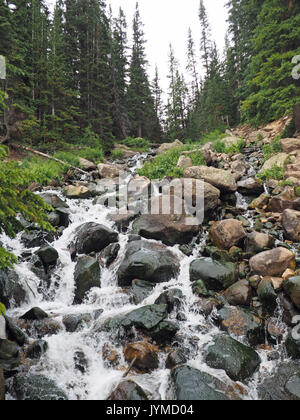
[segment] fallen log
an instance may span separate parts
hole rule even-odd
[[[25,146],[18,144],[13,143],[9,145],[11,146],[10,147],[17,149],[26,151],[33,154],[37,155],[41,157],[55,161],[65,166],[67,166],[71,169],[75,170],[82,174],[90,176],[90,173],[87,172],[83,170],[68,163],[49,155],[35,150],[27,146]]]

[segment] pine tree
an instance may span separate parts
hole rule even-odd
[[[258,17],[258,24],[254,32],[253,47],[253,54],[249,71],[249,87],[248,98],[244,101],[243,106],[244,118],[253,123],[258,125],[279,118],[285,114],[292,111],[294,104],[300,103],[300,81],[292,79],[292,72],[294,65],[292,62],[293,57],[300,54],[300,48],[299,44],[300,36],[300,3],[293,3],[291,8],[289,0],[265,0]]]
[[[199,96],[199,76],[197,70],[197,61],[195,51],[195,45],[192,34],[191,28],[189,28],[188,33],[188,37],[187,58],[188,58],[187,65],[187,70],[189,73],[192,79],[191,86],[191,104],[195,103],[198,100]]]
[[[127,93],[128,113],[131,123],[131,133],[133,136],[150,138],[153,133],[153,125],[155,122],[155,117],[154,102],[151,93],[150,86],[146,70],[147,66],[147,62],[145,52],[145,41],[143,29],[143,25],[141,21],[138,4],[137,2],[133,24],[133,43],[129,74],[130,80]]]
[[[208,20],[206,9],[204,5],[203,0],[200,0],[199,14],[199,18],[201,26],[201,38],[200,42],[201,58],[206,74],[208,74],[209,68],[209,60],[210,58],[212,45],[211,44],[211,31],[210,26]]]
[[[154,140],[158,142],[162,141],[163,132],[162,128],[163,122],[163,109],[162,96],[163,92],[160,86],[160,82],[158,70],[158,68],[156,65],[155,70],[155,76],[151,86],[153,98],[154,98],[154,106],[155,110],[156,122],[154,130]]]
[[[113,24],[112,49],[111,71],[113,87],[113,108],[112,108],[114,124],[114,136],[119,139],[126,138],[129,125],[126,106],[126,93],[127,85],[126,81],[128,72],[127,41],[127,28],[126,17],[121,7],[120,9],[118,18],[114,20]]]

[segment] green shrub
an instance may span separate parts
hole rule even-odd
[[[147,139],[141,138],[137,138],[127,137],[127,138],[121,141],[120,143],[130,148],[131,150],[136,151],[148,151],[150,148],[150,143]]]
[[[214,130],[214,131],[204,135],[200,140],[200,144],[204,145],[205,144],[210,142],[214,143],[215,141],[220,140],[228,136],[227,134],[219,130]]]
[[[139,175],[144,176],[150,179],[155,179],[160,180],[167,176],[175,178],[179,178],[183,177],[184,173],[183,168],[177,167],[178,162],[179,158],[184,151],[189,151],[195,148],[191,146],[180,146],[182,147],[173,148],[163,154],[156,156],[154,160],[145,164],[143,168],[138,171]],[[193,161],[193,165],[196,166],[205,165],[206,163],[200,150],[191,154],[191,157]]]
[[[102,163],[104,160],[104,154],[103,149],[99,146],[94,148],[89,148],[83,149],[78,151],[78,156],[88,160],[92,161],[96,163]]]
[[[278,153],[282,152],[282,147],[280,141],[281,140],[277,137],[269,144],[267,144],[262,147],[262,149],[264,156],[264,162],[271,158],[273,155]]]
[[[239,139],[237,143],[230,146],[226,146],[226,144],[221,140],[223,139],[219,139],[214,142],[213,147],[216,152],[230,155],[240,153],[242,153],[244,146],[244,141],[243,139]]]
[[[262,174],[258,174],[258,178],[260,179],[267,180],[272,179],[277,180],[279,181],[284,179],[284,168],[283,168],[276,165],[275,166],[268,170],[265,170]]]
[[[115,149],[111,151],[111,155],[113,159],[122,159],[124,155],[124,154],[123,150],[119,149]]]
[[[24,159],[20,167],[25,177],[27,184],[24,186],[28,186],[30,183],[35,182],[39,183],[42,185],[48,185],[52,180],[61,181],[64,175],[68,170],[70,166],[65,166],[57,162],[36,157],[29,157]]]
[[[75,155],[73,153],[64,151],[59,151],[54,154],[54,157],[73,166],[78,167],[80,166],[79,158]]]

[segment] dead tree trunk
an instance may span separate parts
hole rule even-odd
[[[55,158],[54,157],[41,152],[35,150],[26,146],[25,146],[18,144],[12,143],[14,144],[10,144],[11,147],[17,149],[23,150],[34,154],[42,157],[48,159],[55,161],[65,166],[67,166],[71,169],[75,170],[85,175],[89,175],[91,174],[81,169],[67,163],[59,159]]]

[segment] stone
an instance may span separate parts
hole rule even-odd
[[[161,283],[166,282],[176,277],[179,272],[179,262],[177,257],[164,245],[151,243],[146,241],[136,241],[127,245],[123,259],[117,273],[119,286],[123,287],[130,286],[133,280],[138,279],[155,283]]]
[[[219,385],[219,381],[212,376],[206,373],[188,366],[180,366],[175,368],[171,372],[171,379],[174,387],[176,400],[183,401],[215,401],[219,400],[223,401],[228,399],[221,390],[219,392],[216,385]]]
[[[242,381],[251,377],[258,369],[261,363],[261,360],[258,354],[251,348],[246,346],[230,337],[229,335],[220,334],[215,337],[212,345],[209,345],[205,351],[205,360],[208,365],[209,366],[215,369],[223,369],[231,379],[235,381]]]
[[[213,244],[219,248],[223,249],[228,250],[232,247],[239,244],[247,235],[245,231],[241,222],[235,219],[228,219],[214,223],[210,230],[210,236]]]
[[[264,190],[263,184],[261,180],[254,178],[247,178],[247,179],[239,181],[237,184],[239,192],[246,195],[253,195],[262,193]]]
[[[251,208],[249,209],[262,209],[266,206],[268,205],[270,199],[270,195],[263,193],[265,194],[262,194],[257,198],[253,200],[249,207]]]
[[[283,212],[282,219],[282,223],[287,240],[288,239],[294,242],[300,242],[300,211],[297,211],[288,209]]]
[[[187,359],[182,349],[174,349],[176,350],[172,350],[168,355],[166,362],[166,368],[168,369],[172,369],[177,366],[185,364],[187,361]]]
[[[103,225],[91,222],[81,225],[77,230],[75,240],[75,248],[78,254],[89,254],[93,252],[99,252],[106,248],[109,244],[118,242],[118,233],[107,227]]]
[[[0,339],[0,366],[2,365],[5,374],[13,372],[20,364],[20,355],[21,357],[20,351],[20,347],[15,343],[5,339]]]
[[[273,248],[274,245],[275,247],[275,240],[271,235],[258,232],[251,232],[251,233],[247,235],[246,247],[246,251],[247,253],[256,254],[266,250],[268,248]]]
[[[3,368],[0,364],[0,401],[6,400],[5,399],[5,381],[3,372]]]
[[[258,296],[261,303],[266,312],[273,314],[277,306],[277,295],[274,289],[274,287],[272,281],[267,278],[264,278],[260,283],[257,290]]]
[[[63,189],[63,193],[67,198],[72,199],[87,199],[91,197],[92,195],[92,193],[89,188],[88,188],[84,186],[79,186],[68,185]]]
[[[104,260],[106,267],[108,267],[108,268],[114,263],[118,256],[121,247],[119,243],[113,243],[109,245],[101,252],[100,257],[100,262],[102,262]]]
[[[90,323],[92,321],[92,317],[91,314],[71,314],[63,317],[63,323],[65,327],[67,332],[72,333],[76,332],[77,331],[85,325]]]
[[[102,163],[98,165],[98,171],[101,178],[109,178],[113,179],[114,178],[118,178],[123,171],[123,167],[115,164],[106,164]]]
[[[300,360],[300,340],[299,327],[297,332],[296,332],[298,336],[298,339],[295,338],[293,332],[290,332],[288,335],[285,345],[287,352],[288,356],[296,360]]]
[[[248,281],[246,280],[241,280],[234,284],[230,287],[224,292],[224,296],[226,300],[230,305],[235,306],[249,306],[252,298],[251,288]]]
[[[15,305],[20,306],[25,300],[26,296],[26,292],[22,285],[20,284],[20,280],[18,275],[15,271],[8,269],[0,270],[0,302],[4,304],[6,308],[10,308]]]
[[[257,386],[258,396],[258,400],[269,401],[290,401],[296,398],[290,393],[289,388],[291,391],[294,387],[286,386],[293,377],[300,375],[300,363],[295,361],[284,361],[276,364],[276,368],[271,374],[266,376],[261,383]]]
[[[287,249],[282,247],[281,247],[260,253],[251,258],[249,262],[252,274],[257,274],[263,276],[281,276],[288,268],[295,269],[295,254]]]
[[[300,206],[299,202],[295,198],[294,188],[288,187],[286,187],[281,193],[275,196],[271,197],[266,209],[267,212],[278,213],[282,213],[286,210],[289,209],[300,210]]]
[[[80,168],[81,168],[86,171],[92,171],[97,169],[97,165],[90,161],[86,159],[79,157]]]
[[[135,304],[139,304],[144,301],[147,297],[151,295],[152,292],[155,287],[155,284],[145,281],[136,279],[132,281],[132,286],[131,290],[133,295],[134,301]]]
[[[264,322],[259,316],[254,309],[249,310],[244,308],[236,307],[231,307],[227,306],[218,311],[218,320],[220,323],[222,331],[223,330],[234,336],[243,338],[246,337],[251,345],[263,344],[265,341],[265,335]]]
[[[26,334],[19,328],[15,325],[9,317],[5,316],[6,324],[7,338],[11,341],[13,341],[17,343],[20,347],[24,346],[24,344],[28,342],[28,338]]]
[[[193,161],[190,156],[181,155],[179,159],[177,165],[177,167],[185,169],[193,166]]]
[[[300,309],[300,276],[294,276],[296,277],[291,277],[284,282],[283,285],[285,291],[292,301],[297,308]]]
[[[6,322],[5,317],[1,314],[1,310],[0,313],[0,339],[4,339],[8,338],[6,336]]]
[[[45,319],[49,317],[48,314],[41,309],[37,307],[36,307],[34,308],[33,308],[22,316],[22,317],[19,318],[25,320],[30,321],[40,321]]]
[[[170,343],[180,329],[180,327],[176,323],[168,321],[162,321],[154,328],[149,332],[149,334],[154,341],[158,344],[161,345],[165,345]]]
[[[131,211],[129,211],[125,214],[113,213],[108,214],[107,218],[115,223],[115,225],[119,232],[126,232],[130,224],[136,217],[136,213]]]
[[[31,359],[39,359],[47,352],[48,348],[49,347],[47,342],[44,340],[37,340],[31,344],[27,350],[27,357]]]
[[[157,153],[160,154],[166,153],[168,151],[173,148],[184,146],[183,145],[182,141],[176,140],[172,143],[164,143],[158,148]]]
[[[237,279],[237,272],[236,267],[233,263],[216,261],[210,258],[201,258],[193,261],[190,266],[190,280],[193,282],[200,280],[202,280],[208,290],[221,291],[229,287],[235,283]]]
[[[49,400],[56,401],[64,401],[68,400],[68,398],[64,391],[57,386],[53,380],[49,379],[44,376],[40,375],[28,374],[20,374],[15,376],[13,382],[13,388],[18,400],[25,401],[45,401]]]
[[[55,209],[62,208],[68,209],[69,207],[69,205],[63,200],[56,195],[54,194],[47,193],[44,193],[40,194],[40,196],[47,204],[51,206]]]
[[[75,282],[75,296],[74,301],[77,303],[82,303],[85,297],[87,292],[89,292],[91,288],[97,287],[100,288],[101,284],[100,278],[101,272],[99,264],[97,260],[91,257],[86,256],[79,259],[75,268],[74,278]]]
[[[297,375],[295,375],[288,380],[285,386],[285,390],[291,395],[292,400],[296,400],[300,401],[300,373]]]
[[[43,264],[47,271],[49,267],[54,266],[55,266],[58,260],[59,256],[58,252],[52,247],[48,245],[45,245],[38,250],[36,254],[37,254],[43,263]]]
[[[159,365],[159,361],[157,353],[157,349],[152,345],[148,343],[144,342],[137,343],[129,344],[124,350],[124,356],[126,361],[130,364],[135,360],[133,367],[138,370],[142,372],[150,372],[153,370],[157,369]]]
[[[182,292],[181,289],[171,289],[164,292],[156,299],[155,304],[166,304],[168,308],[168,312],[170,313],[175,309],[179,309],[182,303],[182,301],[184,297]]]
[[[300,138],[286,138],[280,140],[281,146],[283,150],[283,152],[288,153],[290,153],[300,149]]]
[[[279,153],[273,156],[265,162],[259,173],[263,173],[267,170],[270,170],[276,166],[283,168],[284,168],[285,165],[288,158],[288,154],[286,153]]]
[[[144,390],[138,385],[135,382],[128,380],[120,383],[117,387],[110,395],[107,400],[114,401],[139,401],[148,400],[148,398]]]
[[[188,168],[184,170],[184,178],[190,178],[201,179],[217,188],[223,192],[237,192],[237,186],[235,178],[233,174],[229,171],[224,170],[211,167],[201,166],[194,167]]]

